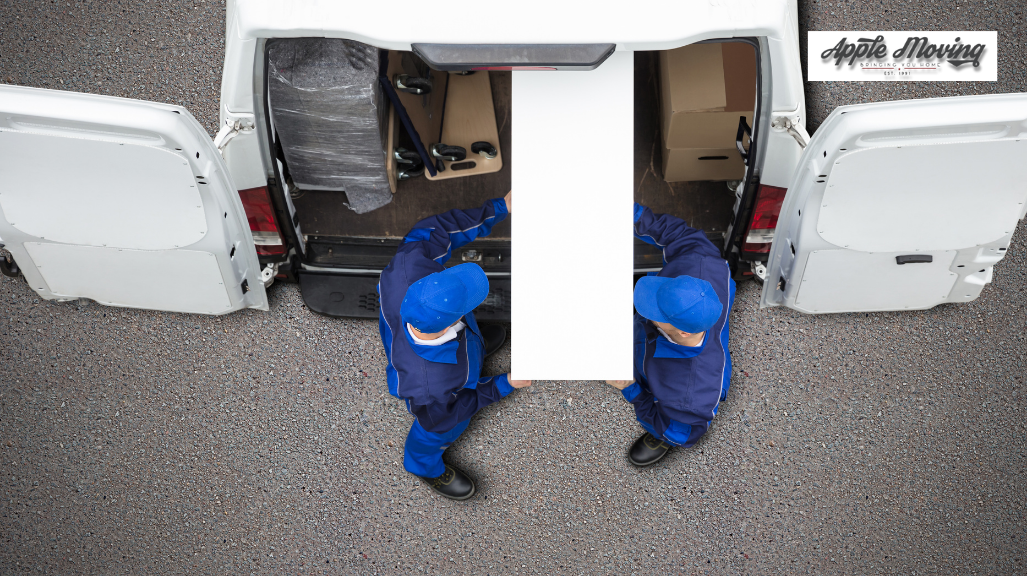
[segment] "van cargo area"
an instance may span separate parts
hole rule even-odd
[[[503,153],[503,166],[498,172],[440,180],[430,180],[422,175],[396,182],[396,191],[390,203],[361,215],[347,207],[349,200],[346,193],[333,191],[297,189],[293,197],[305,235],[321,237],[367,237],[402,238],[416,222],[426,217],[455,208],[468,208],[481,205],[486,199],[504,196],[510,189],[511,176],[510,129],[511,72],[479,72],[489,76],[499,138],[498,146]],[[510,239],[509,220],[494,226],[490,239]],[[398,147],[410,150],[414,148],[407,133],[401,130]]]
[[[385,268],[403,237],[421,219],[454,208],[471,208],[509,192],[514,155],[511,145],[511,71],[477,71],[478,100],[454,89],[474,76],[429,70],[412,52],[385,52],[353,41],[334,39],[287,39],[268,42],[268,90],[274,154],[295,209],[305,248],[302,260],[306,267],[328,275],[331,269],[369,272]],[[674,214],[705,233],[719,246],[732,219],[735,194],[724,181],[741,179],[741,158],[733,148],[739,115],[751,118],[756,97],[755,50],[747,43],[730,43],[737,48],[722,52],[720,44],[699,44],[668,52],[636,52],[634,79],[634,199],[658,212]],[[432,163],[455,167],[431,177],[421,157],[443,138],[458,139],[461,130],[492,130],[499,168],[484,173],[456,174],[461,165],[488,166],[489,159],[468,149],[462,162],[442,161],[428,155]],[[496,224],[491,234],[464,247],[447,264],[475,261],[495,277],[510,271],[510,220]],[[520,154],[547,154],[573,171],[575,154],[604,154],[602,143],[576,142],[571,138],[547,150],[525,150]],[[636,240],[636,270],[662,267],[661,253],[653,247]],[[692,180],[667,179],[669,172],[689,174],[675,164],[678,153],[703,156]],[[747,81],[732,80],[733,63],[748,52]],[[410,178],[397,177],[411,160],[422,169]],[[556,255],[560,244],[579,245],[588,239],[567,237],[553,244]],[[704,171],[707,164],[735,162],[734,168]],[[670,88],[684,85],[692,100],[671,93]],[[431,93],[417,94],[418,80],[430,83]],[[700,66],[681,65],[699,58],[709,59]],[[305,57],[309,60],[306,70],[296,64]],[[409,91],[385,94],[396,86]],[[302,42],[315,42],[313,51]],[[395,105],[401,95],[401,114]]]

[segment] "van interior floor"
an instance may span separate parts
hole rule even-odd
[[[422,176],[401,182],[391,204],[365,214],[357,214],[345,206],[346,196],[341,192],[305,191],[294,201],[304,234],[322,237],[341,237],[400,238],[420,219],[455,208],[476,207],[489,198],[502,197],[510,188],[513,157],[511,143],[511,72],[489,72],[504,164],[500,171],[489,174],[431,182]],[[722,234],[731,220],[734,198],[723,182],[664,182],[662,166],[657,52],[635,52],[634,199],[658,212],[674,214],[712,237]],[[489,238],[496,240],[510,239],[510,220],[496,225]],[[583,154],[603,154],[601,143],[597,150],[578,150]],[[570,161],[566,169],[573,170],[575,165]],[[579,192],[587,200],[588,190]]]
[[[489,198],[503,197],[510,190],[511,176],[511,72],[489,72],[504,167],[497,172],[467,177],[432,181],[422,176],[399,182],[398,189],[391,203],[365,214],[357,214],[345,206],[346,196],[341,192],[306,191],[294,201],[304,234],[321,236],[382,237],[401,238],[421,219],[456,208],[471,208],[479,206]],[[493,239],[510,239],[510,220],[505,220],[494,227],[489,237]]]

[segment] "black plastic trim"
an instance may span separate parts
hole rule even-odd
[[[366,275],[346,274],[318,271],[301,271],[297,274],[302,298],[309,309],[320,314],[336,317],[365,318],[379,318],[379,302],[377,290],[379,275]],[[508,322],[510,318],[510,279],[506,277],[493,277],[489,279],[490,291],[484,302],[473,311],[477,321],[491,321]]]
[[[663,266],[663,250],[657,246],[651,245],[636,237],[634,240],[633,253],[634,268],[637,274],[639,270],[644,270],[661,269]],[[704,231],[705,236],[715,245],[724,241],[724,233],[717,231]]]
[[[403,240],[398,238],[349,237],[314,236],[307,236],[307,255],[304,264],[321,268],[360,269],[380,272],[390,263]],[[467,262],[475,262],[487,273],[510,273],[511,241],[485,238],[480,239],[454,250],[446,266],[450,267]]]
[[[746,151],[743,145],[744,136],[748,136],[751,143],[752,135],[751,128],[749,127],[744,115],[739,117],[739,121],[736,136],[736,147],[740,154],[746,166],[750,166],[750,153]]]
[[[911,264],[916,263],[933,263],[933,255],[927,254],[915,254],[913,255],[902,255],[896,256],[896,261],[897,265]]]
[[[765,141],[764,133],[769,126],[769,112],[773,103],[765,100],[772,98],[770,70],[771,63],[769,51],[764,52],[759,37],[749,37],[726,40],[746,42],[754,47],[757,60],[757,99],[748,154],[752,161],[747,161],[748,167],[742,196],[723,248],[722,255],[728,260],[733,272],[737,269],[739,261],[743,259],[763,261],[767,260],[767,254],[756,255],[743,253],[742,248],[749,226],[759,187],[762,165],[765,155],[761,155],[762,141]],[[764,75],[764,66],[768,74]]]
[[[16,278],[21,275],[21,271],[19,267],[12,256],[9,254],[5,256],[0,254],[0,272],[5,276]]]
[[[558,70],[593,70],[603,63],[615,50],[616,45],[612,43],[586,44],[439,44],[413,43],[412,48],[413,52],[432,68],[441,71],[469,71],[492,68],[515,67],[527,67],[552,68]]]
[[[269,140],[270,150],[272,155],[270,159],[273,176],[268,179],[267,186],[270,200],[275,211],[276,224],[285,242],[285,254],[272,256],[263,256],[259,258],[261,264],[274,262],[279,263],[286,261],[290,252],[303,253],[302,239],[296,234],[296,230],[289,215],[288,203],[284,195],[288,193],[278,182],[285,182],[284,176],[279,172],[277,161],[280,155],[280,146],[273,131],[270,121],[268,90],[269,49],[274,40],[264,42],[263,63],[263,72],[261,100],[265,132]]]

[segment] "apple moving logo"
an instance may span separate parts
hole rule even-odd
[[[932,44],[927,36],[909,36],[902,47],[894,51],[892,59],[925,60],[943,59],[956,68],[972,62],[974,67],[979,67],[981,58],[986,48],[986,44],[962,44],[957,36],[952,44]],[[821,57],[824,61],[834,59],[835,66],[841,66],[842,61],[848,58],[847,64],[851,66],[859,59],[882,59],[888,57],[888,48],[881,34],[874,38],[860,38],[854,43],[850,43],[844,37],[833,47],[822,52]]]

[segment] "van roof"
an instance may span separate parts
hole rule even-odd
[[[234,9],[240,38],[309,37],[336,37],[356,40],[387,49],[410,50],[413,43],[468,44],[560,44],[615,43],[620,50],[656,50],[669,49],[711,38],[751,36],[783,37],[795,10],[795,0],[653,0],[593,4],[556,0],[521,0],[500,5],[470,4],[451,11],[415,0],[392,0],[385,4],[373,2],[340,2],[328,0],[238,0]]]

